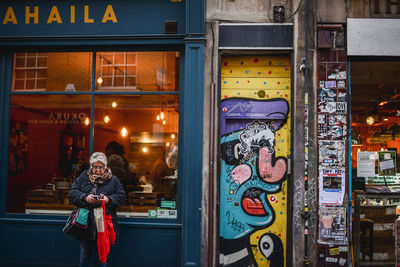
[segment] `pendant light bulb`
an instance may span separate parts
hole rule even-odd
[[[128,134],[128,132],[126,128],[124,126],[121,130],[121,136],[126,137]]]
[[[160,117],[163,121],[165,117],[164,115],[164,112],[162,111],[161,110]]]
[[[100,86],[103,82],[103,79],[104,78],[100,77],[97,79],[97,82]]]
[[[170,145],[170,143],[168,141],[166,144],[166,147],[169,147]]]
[[[105,115],[104,120],[105,123],[109,123],[110,121],[110,117],[107,115]]]
[[[160,119],[160,115],[158,113],[156,118],[158,122]]]
[[[171,139],[175,139],[175,134],[171,134]]]
[[[85,125],[89,125],[90,123],[90,121],[88,117],[86,117],[85,122],[84,120]]]
[[[117,102],[113,101],[111,105],[112,105],[113,108],[116,108],[117,106]]]
[[[164,121],[163,119],[162,124],[165,125],[166,123],[165,119]]]

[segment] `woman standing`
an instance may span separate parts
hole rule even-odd
[[[99,259],[97,244],[97,231],[93,213],[93,209],[100,207],[103,200],[105,203],[105,215],[111,215],[116,239],[119,234],[117,221],[116,208],[122,205],[126,200],[126,194],[121,183],[116,176],[113,176],[111,170],[107,166],[107,159],[104,153],[100,152],[94,152],[90,158],[90,169],[83,172],[73,183],[69,192],[69,199],[74,205],[80,208],[85,208],[89,210],[88,225],[88,234],[79,238],[81,251],[80,256],[80,267],[99,266],[106,266],[106,263],[102,264]]]

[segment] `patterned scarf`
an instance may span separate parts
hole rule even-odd
[[[111,169],[107,168],[106,168],[104,173],[102,176],[94,174],[92,169],[91,167],[87,173],[92,184],[97,187],[98,185],[102,184],[106,181],[110,179],[112,176],[112,174]]]

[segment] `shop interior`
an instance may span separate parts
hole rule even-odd
[[[90,94],[92,77],[92,52],[70,53],[18,53],[14,56],[13,79],[10,114],[9,143],[9,156],[7,188],[7,212],[37,214],[68,214],[74,207],[68,200],[68,191],[74,180],[89,167],[89,148],[92,137],[93,152],[100,151],[106,153],[108,160],[108,166],[121,181],[128,196],[127,204],[118,209],[119,215],[151,217],[150,212],[161,208],[176,210],[177,195],[179,107],[177,94],[129,94],[129,92],[153,91],[158,92],[179,91],[179,60],[180,56],[178,52],[99,52],[96,56],[96,82],[95,91],[103,94]],[[52,94],[53,91],[60,92],[84,92],[81,94]],[[30,94],[18,94],[21,90]],[[35,92],[51,92],[39,95]]]
[[[400,90],[400,62],[366,61],[351,62],[350,66],[351,88],[351,164],[353,211],[353,222],[352,227],[355,262],[360,266],[365,265],[394,266],[396,257],[398,257],[397,244],[400,234],[399,229],[398,213],[400,209]]]

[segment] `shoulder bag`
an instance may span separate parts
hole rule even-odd
[[[84,208],[77,208],[71,212],[63,229],[63,233],[74,236],[78,238],[87,235],[88,231],[88,220],[89,210]]]

